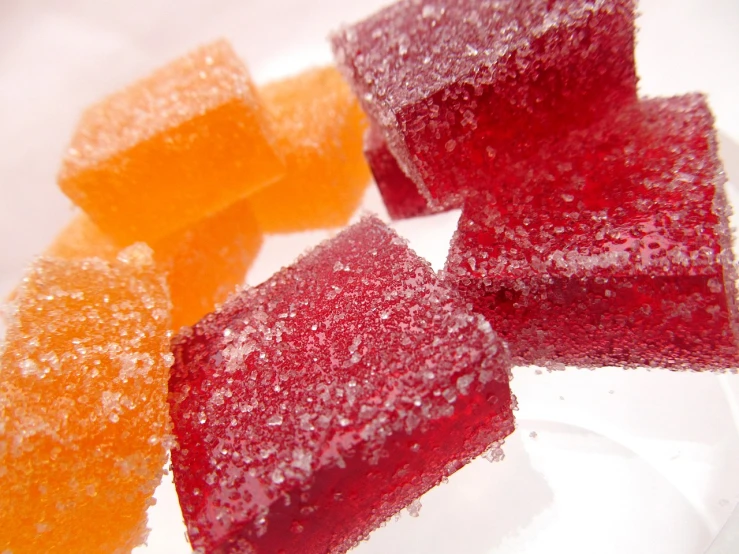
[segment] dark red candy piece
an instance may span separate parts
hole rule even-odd
[[[374,125],[366,131],[364,145],[364,153],[387,210],[391,218],[395,220],[431,214],[439,211],[431,208],[426,199],[422,196],[414,182],[402,171],[394,157],[388,148],[381,134]]]
[[[373,123],[377,125],[400,166],[427,196],[445,207],[457,207],[465,194],[489,184],[486,177],[520,158],[536,153],[538,140],[585,125],[599,117],[604,108],[636,101],[636,77],[634,61],[634,0],[449,0],[433,3],[403,0],[334,35],[332,41],[337,62]]]
[[[317,248],[255,289],[247,289],[173,340],[175,362],[170,383],[170,405],[178,446],[171,452],[175,481],[192,546],[199,552],[284,553],[319,554],[344,552],[401,508],[513,431],[508,351],[482,316],[469,312],[459,296],[440,281],[427,263],[415,255],[401,238],[375,218],[367,218]]]
[[[541,364],[648,366],[698,370],[737,367],[737,309],[735,301],[735,277],[727,216],[729,211],[723,189],[725,178],[717,153],[713,119],[702,95],[647,100],[609,114],[591,128],[573,133],[567,140],[553,140],[542,146],[539,156],[512,167],[496,179],[497,193],[482,201],[467,203],[447,263],[447,276],[509,342],[515,362]]]

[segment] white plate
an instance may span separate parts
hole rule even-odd
[[[486,554],[567,552],[571,554],[614,553],[699,554],[706,549],[739,500],[739,377],[733,375],[687,374],[609,369],[536,374],[534,368],[517,368],[513,388],[519,400],[518,431],[506,442],[506,460],[495,465],[479,459],[423,497],[420,518],[405,515],[375,533],[355,551],[362,554],[439,553]],[[303,0],[170,2],[141,0],[114,3],[80,0],[36,2],[0,1],[0,298],[10,290],[34,254],[39,253],[70,216],[72,208],[53,184],[60,159],[82,107],[198,44],[220,36],[228,37],[248,62],[256,79],[261,82],[331,58],[324,36],[343,22],[351,22],[383,5],[383,0]],[[637,58],[643,93],[668,95],[697,90],[707,91],[720,128],[724,159],[730,176],[739,179],[739,87],[736,58],[739,53],[739,3],[735,0],[642,0]],[[189,552],[173,487],[167,479],[157,491],[159,502],[149,513],[152,530],[148,546],[135,552],[174,554]],[[420,252],[440,267],[458,214],[444,214],[433,219],[404,222],[396,226]],[[270,237],[247,280],[256,284],[328,233],[316,232],[298,236]],[[364,204],[369,209],[384,211],[375,189],[368,192]]]

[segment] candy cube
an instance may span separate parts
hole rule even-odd
[[[513,430],[507,349],[481,316],[471,313],[456,293],[443,285],[427,263],[416,256],[396,234],[374,218],[366,218],[255,288],[245,290],[192,328],[183,330],[173,341],[175,360],[170,385],[170,403],[177,441],[172,457],[175,481],[192,545],[197,552],[226,552],[322,554],[344,552],[397,511]]]
[[[547,365],[570,364],[582,366],[651,366],[698,370],[737,367],[737,318],[735,274],[723,187],[725,179],[717,153],[713,119],[702,95],[647,100],[611,113],[591,128],[578,131],[565,140],[553,140],[542,146],[540,156],[512,167],[498,176],[496,194],[466,204],[447,262],[446,276],[509,342],[515,362]]]
[[[119,242],[126,244],[139,240],[149,242],[158,240],[204,217],[215,213],[280,177],[285,169],[274,150],[268,130],[269,122],[246,69],[226,41],[219,41],[200,48],[160,69],[148,77],[90,107],[83,115],[63,162],[58,180],[62,191],[87,213],[94,223]]]
[[[154,271],[149,248],[138,244],[121,253],[121,260],[110,263],[95,259],[74,262],[43,257],[33,265],[16,294],[0,359],[0,529],[0,551],[17,553],[66,552],[127,552],[146,540],[146,511],[162,475],[171,434],[167,405],[167,382],[172,356],[169,350],[169,299],[163,275]]]
[[[364,154],[367,160],[390,217],[395,220],[430,214],[436,211],[428,205],[426,199],[420,194],[416,185],[401,169],[376,126],[372,126],[365,135]]]
[[[346,223],[359,204],[363,193],[370,180],[370,174],[362,153],[362,137],[366,125],[365,118],[356,99],[336,69],[331,66],[306,71],[296,76],[268,84],[259,90],[265,105],[273,117],[277,148],[285,157],[286,175],[276,183],[257,192],[250,201],[260,227],[266,232],[282,232],[342,226]]]
[[[538,140],[585,125],[598,118],[605,108],[636,101],[636,78],[634,62],[634,0],[502,0],[498,1],[452,0],[432,4],[410,0],[403,0],[332,36],[335,57],[373,123],[377,125],[403,171],[412,178],[432,206],[459,207],[466,193],[489,184],[488,177],[515,161],[536,153]]]
[[[154,258],[159,268],[166,273],[172,300],[172,325],[175,330],[184,325],[192,325],[222,302],[243,283],[247,271],[260,249],[262,237],[247,201],[240,201],[232,206],[153,243]],[[48,255],[69,259],[97,257],[113,261],[124,246],[102,231],[84,213],[78,215],[59,235],[47,251]]]

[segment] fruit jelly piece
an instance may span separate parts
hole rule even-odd
[[[369,165],[390,217],[395,220],[430,214],[438,211],[431,208],[412,180],[403,172],[389,149],[377,127],[373,125],[365,134],[364,153]]]
[[[536,153],[538,140],[583,125],[598,118],[605,107],[636,101],[636,77],[634,59],[634,0],[449,0],[434,4],[405,0],[390,6],[334,35],[331,42],[338,62],[370,118],[379,128],[404,172],[412,178],[429,202],[458,208],[465,193],[487,182],[478,178],[493,174],[513,161]]]
[[[456,286],[509,342],[515,362],[542,364],[649,366],[698,370],[737,367],[737,316],[735,278],[727,217],[730,210],[723,192],[725,178],[717,153],[713,119],[703,96],[697,94],[663,99],[650,99],[614,112],[589,129],[575,132],[565,141],[554,140],[544,146],[539,157],[513,167],[498,177],[498,194],[484,202],[467,203],[446,264],[446,278]]]
[[[184,328],[173,342],[175,363],[170,381],[170,403],[177,443],[172,453],[174,476],[191,543],[197,552],[306,553],[344,552],[386,519],[513,430],[507,348],[481,316],[469,312],[457,293],[443,285],[427,263],[415,255],[395,233],[375,218],[367,218],[323,244],[258,287],[245,290],[192,328]]]
[[[203,219],[151,244],[155,260],[160,269],[166,273],[172,300],[172,325],[175,330],[184,325],[192,325],[222,302],[243,283],[248,269],[258,253],[262,242],[262,235],[248,202],[242,200],[218,213]],[[48,255],[71,259],[98,257],[112,261],[125,245],[118,242],[101,230],[82,212],[62,231],[47,251]]]
[[[137,244],[121,253],[121,259],[110,263],[98,259],[72,260],[41,258],[33,264],[16,293],[0,358],[0,489],[0,551],[17,554],[47,552],[127,552],[146,540],[146,511],[163,472],[171,431],[167,407],[167,380],[172,359],[169,347],[169,299],[164,277],[154,269],[149,248]]]
[[[273,117],[277,148],[285,157],[286,175],[273,185],[264,188],[250,198],[254,213],[261,228],[266,232],[283,232],[344,226],[360,202],[362,195],[370,180],[370,174],[362,153],[362,140],[366,119],[350,89],[333,66],[308,70],[298,75],[268,84],[259,90],[265,106]]]
[[[244,65],[225,41],[218,41],[202,47],[156,71],[150,76],[112,95],[92,106],[83,114],[62,165],[58,180],[62,191],[84,210],[96,224],[120,242],[155,241],[206,216],[217,212],[281,176],[285,169],[273,148],[268,119]]]

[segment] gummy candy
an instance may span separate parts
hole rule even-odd
[[[362,139],[365,126],[365,118],[355,97],[334,66],[307,70],[299,75],[265,85],[259,91],[266,109],[272,114],[277,149],[285,157],[286,175],[277,182],[261,190],[249,199],[260,228],[265,232],[282,232],[344,226],[359,203],[371,176],[362,154]]]
[[[148,77],[90,107],[83,115],[63,162],[58,181],[62,191],[87,213],[93,222],[120,243],[129,244],[135,241],[156,241],[208,215],[214,214],[282,175],[284,168],[273,147],[268,118],[258,98],[246,69],[226,41],[219,41],[200,48],[160,69]]]
[[[245,290],[191,328],[184,328],[172,342],[175,361],[170,382],[170,406],[178,445],[171,451],[175,482],[192,545],[196,552],[306,553],[344,552],[386,519],[513,430],[507,349],[483,318],[470,312],[457,294],[442,284],[429,265],[409,250],[405,242],[376,218],[365,218],[256,288]]]
[[[218,213],[203,219],[151,244],[158,268],[166,272],[172,300],[172,323],[174,330],[184,325],[192,325],[222,302],[239,286],[244,282],[246,272],[258,253],[262,242],[262,236],[247,201],[240,201]],[[77,216],[59,235],[47,251],[48,255],[71,259],[94,257],[113,260],[124,246],[106,234],[83,213]]]
[[[373,125],[365,134],[364,153],[367,160],[390,217],[395,220],[430,214],[436,211],[428,205],[427,201],[419,192],[414,182],[403,172],[387,146],[381,134]]]
[[[0,552],[26,553],[98,552],[106,554],[128,552],[146,539],[146,511],[163,471],[171,431],[167,408],[167,380],[172,359],[169,349],[169,300],[164,276],[154,270],[149,248],[137,244],[121,253],[121,259],[110,263],[95,259],[81,261],[43,258],[34,263],[16,293],[0,358],[0,509]]]
[[[605,108],[636,101],[636,78],[634,59],[634,0],[449,0],[439,3],[402,0],[335,34],[331,40],[337,61],[373,124],[377,125],[403,171],[412,178],[431,205],[459,208],[466,193],[488,183],[486,177],[522,158],[536,154],[538,141],[597,120]]]
[[[538,157],[513,165],[497,176],[495,194],[466,203],[447,263],[446,276],[509,343],[515,362],[548,365],[569,364],[583,366],[659,366],[674,369],[723,369],[737,366],[737,316],[735,278],[727,217],[729,210],[723,191],[725,177],[717,153],[713,119],[704,98],[698,94],[664,99],[650,99],[612,112],[590,128],[575,131],[566,140],[554,139],[542,146]]]

